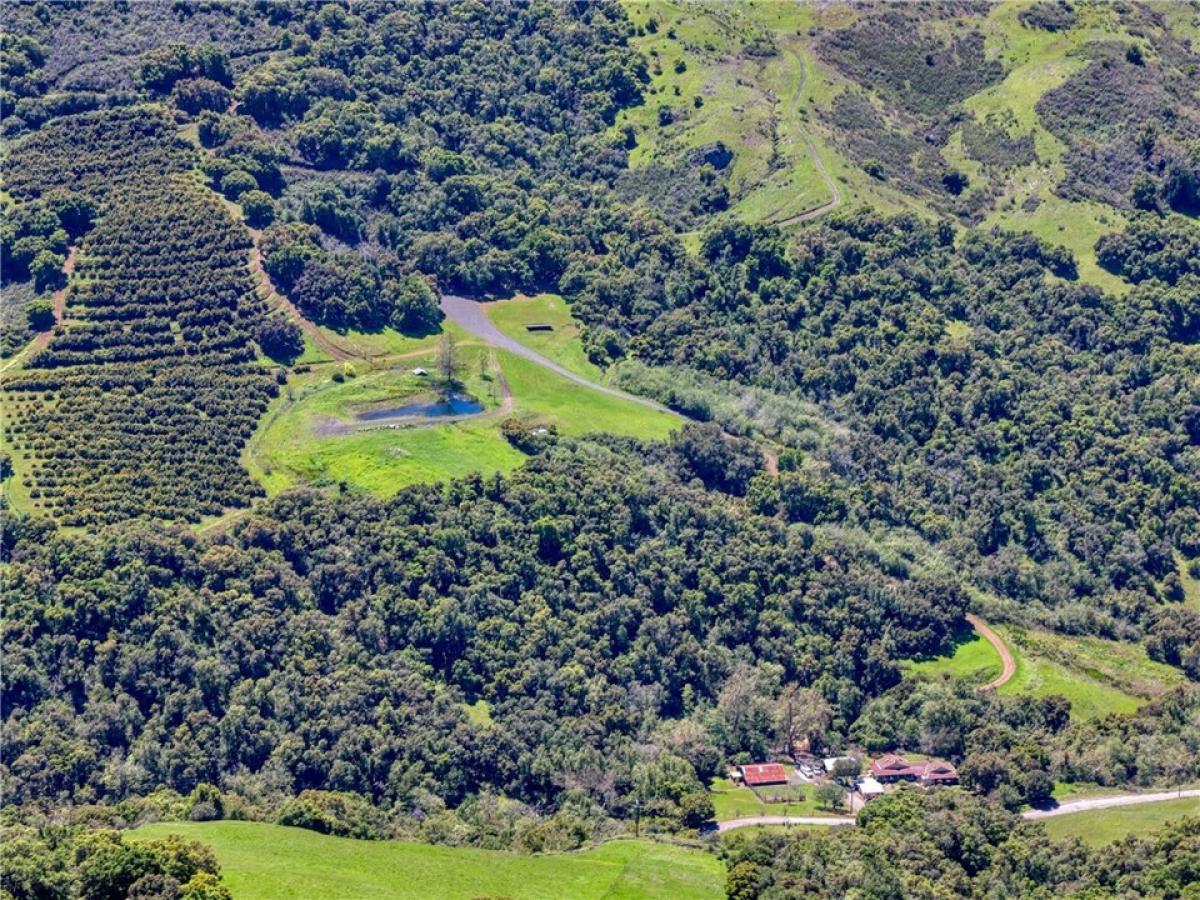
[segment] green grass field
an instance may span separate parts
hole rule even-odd
[[[1142,645],[1081,636],[1069,637],[1012,626],[1002,626],[995,629],[1013,652],[1017,663],[1016,675],[999,690],[1005,694],[1064,695],[1072,702],[1072,718],[1087,719],[1111,713],[1129,713],[1157,695],[1184,682],[1184,676],[1178,669],[1149,659]]]
[[[641,840],[620,840],[576,853],[523,856],[510,853],[392,841],[373,842],[331,837],[300,829],[250,822],[213,822],[205,823],[162,823],[139,828],[131,836],[157,838],[171,833],[202,841],[215,850],[226,885],[237,900],[347,900],[384,900],[503,897],[515,900],[550,900],[560,898],[623,900],[662,898],[666,900],[716,900],[723,897],[724,869],[719,859],[707,852]]]
[[[1046,819],[1042,822],[1051,838],[1060,839],[1075,837],[1092,846],[1102,846],[1130,834],[1141,836],[1149,835],[1169,822],[1182,817],[1200,815],[1200,800],[1191,798],[1100,810],[1075,813]]]
[[[777,802],[761,802],[749,788],[725,778],[715,778],[710,786],[710,797],[714,804],[716,821],[727,821],[740,818],[763,815],[833,816],[846,813],[846,810],[830,810],[817,804],[813,797],[813,785],[787,786],[760,789],[766,799],[777,798]]]
[[[998,653],[992,645],[972,629],[961,635],[952,655],[910,663],[908,670],[916,674],[939,675],[945,674],[960,679],[984,685],[999,675],[1002,669],[1002,662]]]
[[[1184,677],[1179,670],[1149,659],[1140,644],[1121,643],[1093,637],[1069,637],[1033,629],[992,625],[1013,653],[1017,672],[999,691],[1004,694],[1043,696],[1057,693],[1071,701],[1073,719],[1090,719],[1110,713],[1129,713],[1159,694],[1183,682]],[[984,684],[1000,672],[1000,657],[987,642],[976,636],[960,641],[952,655],[908,664],[910,672],[934,676],[944,674]]]
[[[605,382],[605,372],[588,359],[582,343],[579,322],[572,317],[569,306],[563,298],[554,294],[542,294],[532,297],[520,297],[488,303],[485,307],[487,314],[499,330],[566,369],[599,383]],[[525,326],[542,323],[554,326],[552,331],[530,332]]]
[[[358,413],[374,407],[397,405],[425,398],[437,387],[428,379],[411,373],[416,366],[435,371],[437,336],[421,339],[373,336],[403,351],[399,357],[387,353],[352,363],[315,366],[308,373],[294,374],[285,393],[272,404],[242,457],[249,471],[273,494],[298,484],[345,485],[386,497],[410,484],[442,481],[475,473],[509,472],[526,458],[500,434],[504,400],[501,377],[507,382],[512,395],[512,415],[543,425],[554,425],[563,436],[607,432],[651,439],[663,439],[682,422],[681,418],[575,384],[523,358],[479,345],[458,332],[459,376],[469,394],[484,404],[485,414],[465,420],[338,433],[330,424],[352,422]],[[570,315],[564,308],[554,315],[564,328],[547,347],[560,362],[590,376],[577,334],[565,334]],[[550,298],[543,298],[539,309],[509,306],[509,328],[524,315],[545,319]],[[333,375],[352,370],[356,375],[338,383]]]

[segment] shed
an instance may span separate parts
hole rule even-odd
[[[786,784],[788,780],[786,772],[783,765],[776,763],[764,763],[739,766],[744,784],[750,787],[777,784]]]
[[[867,776],[858,781],[857,785],[857,789],[861,796],[866,800],[870,800],[883,794],[885,789],[882,784],[873,777]]]

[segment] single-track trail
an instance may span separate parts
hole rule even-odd
[[[829,174],[821,157],[811,139],[803,128],[798,128],[798,134],[803,142],[817,172],[830,192],[831,198],[825,202],[771,223],[778,226],[786,226],[813,219],[840,207],[844,199],[840,187]],[[800,104],[807,78],[807,69],[799,53],[793,50],[788,52],[795,62],[799,73],[796,90],[791,100],[797,108]]]
[[[980,618],[972,614],[964,616],[978,634],[990,643],[1000,655],[1002,663],[1002,670],[998,677],[987,684],[980,687],[980,691],[990,691],[998,688],[1006,683],[1016,674],[1016,664],[1013,655],[1002,639]]]
[[[74,269],[77,257],[75,246],[70,246],[62,272],[67,277],[62,287],[53,294],[53,312],[56,325],[62,323],[65,316],[66,300],[69,279]],[[32,343],[30,350],[31,354],[37,353],[48,345],[54,326],[38,334]]]

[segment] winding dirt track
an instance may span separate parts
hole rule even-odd
[[[979,617],[968,613],[965,618],[979,634],[995,648],[1002,660],[1002,671],[999,676],[987,684],[982,686],[978,690],[982,692],[996,689],[1008,682],[1015,675],[1016,669],[1015,660],[1011,652],[1000,637]]]
[[[785,226],[816,218],[841,206],[843,202],[843,195],[838,184],[828,173],[820,156],[811,140],[805,131],[800,130],[799,135],[805,146],[816,170],[831,193],[831,200],[771,223],[780,226]],[[792,101],[798,105],[802,97],[807,77],[807,70],[800,55],[793,51],[791,54],[799,70],[798,85]]]

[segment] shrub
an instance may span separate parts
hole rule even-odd
[[[270,195],[263,191],[254,189],[247,191],[241,195],[239,201],[248,224],[255,228],[263,228],[270,224],[275,219],[275,204]]]
[[[230,200],[237,200],[242,194],[257,189],[258,185],[254,177],[245,171],[234,170],[220,178],[220,192]]]
[[[326,834],[367,839],[382,839],[386,837],[387,827],[383,814],[360,795],[349,792],[336,792],[317,790],[306,790],[285,805],[277,820],[279,824],[304,828]]]

